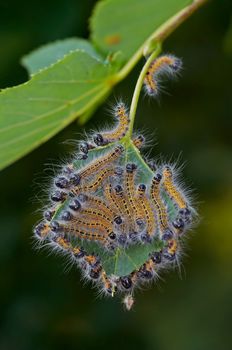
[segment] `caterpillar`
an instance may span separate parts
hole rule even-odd
[[[172,200],[176,203],[180,210],[181,209],[186,209],[188,205],[182,193],[178,190],[174,184],[173,179],[173,174],[171,169],[169,166],[165,166],[163,170],[163,182],[162,184],[167,193]]]
[[[108,183],[104,188],[104,196],[109,204],[109,205],[114,211],[119,213],[120,214],[124,214],[124,212],[123,208],[120,204],[117,199],[118,199],[115,191],[111,183]]]
[[[125,196],[124,197],[127,204],[124,203],[124,208],[129,208],[127,209],[126,209],[130,218],[136,216],[138,212],[138,208],[136,203],[135,192],[135,181],[136,171],[137,167],[135,163],[129,163],[127,164],[126,165],[126,171],[124,183],[125,192]],[[134,220],[133,219],[132,226],[134,224]]]
[[[149,200],[146,196],[146,185],[144,184],[140,184],[137,189],[137,199],[141,209],[140,208],[140,213],[139,217],[136,218],[136,222],[137,222],[143,218],[145,219],[146,227],[146,232],[142,233],[141,238],[142,240],[147,242],[151,242],[152,238],[155,234],[156,230],[156,222],[154,212],[153,212],[151,204]]]
[[[177,251],[178,251],[178,241],[174,238],[170,238],[167,242],[167,246],[163,251],[163,257],[170,261],[173,261],[175,259]]]
[[[85,201],[92,206],[99,209],[103,215],[103,212],[106,216],[112,220],[117,217],[117,215],[116,211],[112,210],[114,209],[108,205],[104,200],[99,197],[95,196],[85,195]]]
[[[73,247],[69,239],[60,235],[54,235],[52,239],[53,242],[56,243],[59,248],[67,253],[69,253],[75,260],[77,259],[78,261],[83,258],[86,254],[82,247]]]
[[[135,147],[139,149],[143,147],[145,140],[144,136],[143,135],[139,135],[137,136],[132,140]]]
[[[160,84],[159,79],[161,75],[165,74],[169,76],[175,76],[180,70],[182,66],[182,61],[178,58],[172,55],[164,55],[155,59],[151,64],[147,72],[145,77],[144,82],[145,89],[148,95],[156,97],[158,95],[160,88]]]
[[[109,278],[104,270],[101,273],[101,278],[103,285],[102,291],[103,291],[105,295],[111,295],[113,297],[116,291],[117,291],[117,287],[115,283]]]
[[[77,261],[79,263],[79,267],[83,270],[85,277],[95,281],[99,279],[103,273],[103,269],[99,258],[94,255],[93,254],[89,255],[80,247],[73,247],[68,239],[64,237],[60,236],[54,236],[53,240],[61,250],[72,255]],[[83,264],[84,261],[87,264]]]
[[[99,158],[98,158],[89,165],[88,165],[82,170],[81,170],[79,174],[80,178],[84,179],[89,176],[94,174],[100,169],[103,167],[107,166],[107,164],[111,164],[123,153],[124,149],[125,148],[121,145],[119,145],[105,155]]]
[[[99,232],[98,236],[100,236],[100,235],[104,237],[108,236],[112,231],[112,225],[108,222],[104,222],[103,220],[97,221],[96,220],[94,217],[90,217],[86,215],[85,217],[76,219],[71,222],[71,224],[67,224],[66,228],[65,226],[65,231],[71,230],[71,231],[75,230],[76,227],[83,227],[86,229],[97,231],[101,232],[101,235]],[[90,212],[92,213],[91,209]]]
[[[144,263],[142,267],[139,269],[138,274],[139,278],[142,279],[146,280],[150,280],[154,277],[155,273],[155,264],[153,260],[151,259],[148,260],[148,261]]]
[[[51,226],[51,231],[55,232],[71,234],[81,239],[84,239],[92,241],[99,241],[103,243],[103,244],[106,243],[107,238],[105,230],[99,225],[95,225],[99,230],[99,226],[101,231],[102,232],[92,232],[87,230],[93,228],[94,228],[94,223],[83,223],[85,222],[79,220],[80,225],[85,227],[85,229],[81,228],[80,228],[76,225],[65,224],[63,223],[59,223],[56,221],[53,222]]]
[[[87,185],[79,186],[77,188],[73,188],[71,192],[75,194],[82,192],[85,193],[91,192],[95,192],[100,185],[102,185],[102,182],[108,177],[113,175],[117,175],[117,173],[115,169],[113,168],[106,168],[100,172],[94,180]]]
[[[161,234],[162,239],[169,239],[170,235],[172,238],[172,232],[169,227],[168,219],[167,214],[167,210],[161,199],[160,194],[160,184],[162,177],[159,173],[157,175],[153,177],[150,192],[151,198],[156,211],[159,225],[160,226]]]
[[[50,227],[49,223],[44,222],[40,222],[40,223],[36,225],[33,231],[36,238],[40,240],[44,240],[48,235],[50,231]]]
[[[117,121],[118,121],[118,126],[117,124],[116,128],[111,131],[96,134],[94,137],[94,141],[97,146],[102,146],[107,144],[110,143],[118,141],[124,137],[125,136],[129,126],[129,121],[130,123],[129,117],[126,106],[123,102],[119,102],[114,108],[114,115]]]
[[[163,187],[170,198],[172,200],[179,210],[178,215],[175,221],[172,222],[172,224],[175,229],[176,233],[181,234],[185,231],[187,225],[189,225],[191,221],[191,211],[189,207],[189,204],[181,190],[176,187],[174,183],[173,177],[173,173],[170,166],[165,166],[163,170],[163,176],[164,180],[163,183]]]

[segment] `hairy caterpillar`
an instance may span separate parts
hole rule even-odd
[[[174,184],[173,179],[173,173],[170,167],[169,166],[165,166],[163,170],[163,186],[170,197],[170,198],[174,200],[174,201],[180,209],[186,209],[187,207],[187,203],[183,195],[177,188]]]
[[[96,134],[94,137],[94,141],[97,146],[102,146],[107,144],[110,143],[118,141],[125,136],[129,126],[129,118],[126,106],[123,102],[119,102],[114,108],[113,112],[118,124],[114,130],[110,131]]]
[[[82,178],[82,179],[94,174],[100,169],[104,166],[104,167],[108,164],[110,164],[116,160],[121,155],[124,150],[124,147],[120,145],[116,147],[111,151],[104,156],[99,159],[95,160],[95,161],[85,168],[79,173],[80,179]]]
[[[141,235],[141,239],[144,241],[151,242],[152,236],[154,236],[156,229],[156,220],[155,215],[152,209],[151,203],[150,202],[146,196],[146,185],[142,184],[141,183],[138,187],[137,192],[137,197],[141,210],[140,214],[141,212],[140,219],[144,217],[146,224],[146,232],[145,232]],[[138,223],[138,218],[137,221]]]
[[[160,88],[160,76],[165,74],[169,76],[173,76],[177,75],[180,70],[182,66],[182,63],[180,59],[172,55],[163,55],[154,60],[151,64],[147,72],[145,77],[144,82],[145,89],[148,95],[157,97],[156,96],[158,95]]]
[[[172,233],[169,227],[167,212],[167,211],[160,195],[160,184],[162,177],[159,173],[155,176],[154,176],[152,181],[151,188],[150,193],[151,191],[151,196],[155,210],[157,214],[159,224],[161,233],[161,238],[164,239],[168,239],[170,235],[172,238]]]
[[[143,147],[145,140],[144,136],[143,135],[140,135],[136,136],[133,140],[133,142],[134,146],[138,148],[139,149]]]

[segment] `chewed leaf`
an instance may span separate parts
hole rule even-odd
[[[70,38],[67,39],[56,41],[52,43],[42,46],[23,57],[21,61],[24,67],[29,71],[30,75],[32,75],[38,72],[43,69],[48,68],[50,65],[55,63],[66,55],[72,51],[80,50],[84,51],[91,56],[99,60],[102,60],[102,57],[96,51],[90,42],[87,40],[79,38]]]
[[[28,82],[13,88],[3,90],[0,94],[0,169],[8,165],[43,143],[71,122],[77,117],[85,113],[102,99],[109,92],[110,88],[108,81],[109,77],[113,74],[113,70],[110,64],[104,63],[83,51],[77,51],[69,54],[60,61],[37,74]]]
[[[154,32],[159,30],[171,17],[175,15],[186,6],[194,2],[190,0],[164,0],[112,0],[110,1],[102,1],[97,5],[91,20],[92,39],[99,49],[105,53],[121,51],[122,55],[121,59],[126,61],[135,54],[135,53]]]

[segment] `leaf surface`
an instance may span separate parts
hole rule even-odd
[[[63,57],[72,51],[79,50],[83,50],[91,56],[101,60],[102,58],[96,51],[92,45],[88,40],[77,38],[69,38],[64,40],[61,40],[42,46],[23,57],[21,61],[24,67],[29,71],[30,75],[32,75],[62,59]]]
[[[91,108],[108,93],[111,87],[108,80],[113,71],[112,67],[108,64],[94,58],[84,51],[77,51],[69,54],[60,61],[37,74],[28,82],[13,88],[3,90],[0,96],[0,168],[3,168],[29,152],[47,140],[74,120],[78,116],[82,115]]]
[[[189,0],[121,0],[106,0],[98,3],[91,19],[91,38],[98,48],[104,53],[121,51],[122,55],[121,58],[125,61],[129,60],[151,35],[168,21],[171,17],[175,15],[186,6],[193,2]]]

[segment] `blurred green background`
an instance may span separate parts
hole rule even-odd
[[[81,282],[79,272],[73,269],[65,273],[65,261],[44,251],[34,251],[31,236],[32,227],[40,215],[37,210],[42,205],[38,200],[46,187],[46,181],[52,174],[47,163],[56,164],[74,149],[63,142],[68,139],[79,139],[79,133],[104,124],[108,117],[107,108],[118,97],[123,97],[129,103],[141,64],[115,90],[106,103],[83,128],[74,123],[47,143],[5,170],[0,174],[1,194],[0,289],[0,350],[92,349],[111,350],[117,349],[196,350],[231,349],[232,339],[232,276],[231,272],[232,262],[232,107],[231,85],[232,71],[232,30],[229,31],[232,11],[231,0],[216,0],[209,3],[185,23],[165,42],[164,50],[183,58],[184,69],[178,82],[169,83],[159,103],[141,97],[136,127],[155,132],[153,156],[162,154],[165,159],[176,160],[181,153],[181,162],[185,162],[184,175],[187,185],[194,188],[201,220],[188,241],[181,273],[175,271],[165,275],[153,288],[137,292],[135,308],[130,312],[124,311],[119,300],[102,299],[97,296],[97,292]],[[27,73],[19,64],[20,57],[38,46],[53,40],[74,36],[88,37],[88,18],[96,1],[66,0],[0,1],[0,88],[11,86],[27,80]]]

